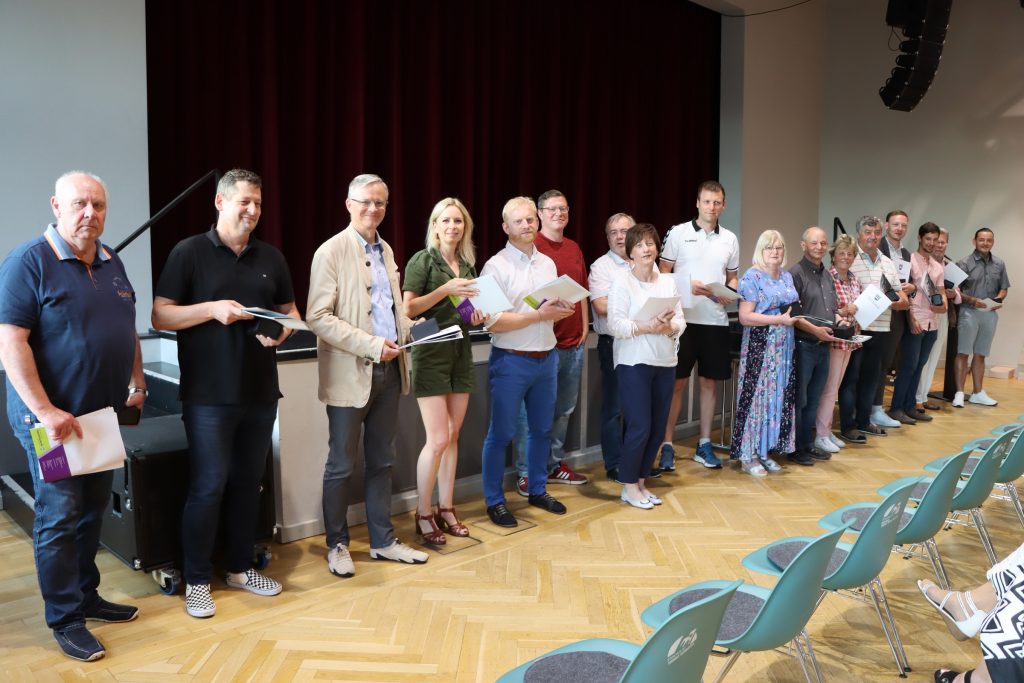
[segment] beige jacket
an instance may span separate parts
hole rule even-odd
[[[364,407],[369,399],[373,365],[381,356],[384,340],[373,335],[371,312],[371,269],[369,259],[353,227],[349,226],[318,247],[312,262],[306,316],[306,322],[318,338],[319,399],[329,405],[341,407]],[[391,247],[381,239],[385,264],[388,273],[396,308],[396,324],[400,342],[407,338],[411,321],[404,315],[398,270]],[[393,362],[398,363],[401,374],[403,395],[409,391],[409,364],[404,351]]]

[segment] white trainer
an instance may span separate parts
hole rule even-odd
[[[963,408],[964,406],[964,392],[959,391],[956,392],[952,401],[952,407]]]
[[[814,442],[814,447],[826,453],[839,453],[839,448],[835,446],[829,438],[825,437],[817,437]]]
[[[881,406],[874,406],[869,421],[876,426],[884,428],[901,428],[901,423],[889,417]]]
[[[986,392],[983,389],[982,391],[976,392],[971,395],[969,402],[972,404],[988,406],[995,406],[999,402],[988,396]]]
[[[828,437],[831,442],[835,446],[840,449],[844,448],[846,444],[837,436],[832,432],[830,432]]]
[[[391,545],[385,548],[370,548],[370,555],[372,559],[384,560],[388,560],[411,564],[422,564],[426,563],[428,559],[428,555],[421,551],[416,550],[404,544],[396,539]]]
[[[328,558],[329,571],[334,575],[345,578],[353,576],[355,572],[354,563],[346,546],[339,543],[329,551]]]

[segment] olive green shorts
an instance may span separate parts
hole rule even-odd
[[[417,397],[441,395],[452,393],[471,393],[475,387],[475,375],[470,340],[465,337],[455,341],[421,345],[412,348],[412,365],[411,369],[413,394]]]

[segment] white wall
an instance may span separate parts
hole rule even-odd
[[[4,199],[3,226],[0,232],[0,256],[27,239],[40,235],[53,216],[49,204],[55,178],[67,170],[82,169],[96,173],[107,183],[111,196],[103,241],[113,247],[149,217],[145,20],[145,4],[139,0],[91,0],[82,3],[65,0],[0,0],[0,185]],[[145,236],[120,253],[137,293],[137,327],[148,331],[152,296],[149,236]]]

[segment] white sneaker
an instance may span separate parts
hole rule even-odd
[[[814,442],[814,447],[821,451],[828,453],[839,453],[839,448],[835,446],[829,438],[825,437],[817,437]]]
[[[871,416],[869,421],[876,426],[884,428],[901,428],[901,423],[893,419],[887,415],[881,406],[874,406],[872,410]]]
[[[404,544],[396,539],[391,545],[385,548],[370,548],[370,555],[372,559],[388,560],[411,564],[422,564],[426,563],[428,559],[428,555],[421,551],[416,550]]]
[[[328,556],[328,561],[329,571],[334,575],[345,578],[353,576],[355,572],[354,563],[346,546],[338,542],[335,547],[330,550]]]
[[[999,402],[989,397],[983,389],[982,391],[976,392],[971,395],[969,402],[973,404],[988,406],[995,406]]]
[[[840,449],[844,448],[846,444],[837,436],[834,433],[830,432],[828,437],[831,442],[835,446]]]
[[[952,401],[952,407],[963,408],[964,406],[964,392],[959,391],[956,392]]]
[[[228,586],[235,588],[240,588],[255,594],[265,596],[273,596],[282,592],[282,585],[275,580],[260,573],[254,569],[249,569],[242,573],[228,573],[226,576],[226,582]]]
[[[186,584],[185,601],[186,612],[191,616],[198,618],[207,618],[213,616],[216,610],[214,602],[211,595],[211,588],[210,584],[200,584],[196,585]]]

